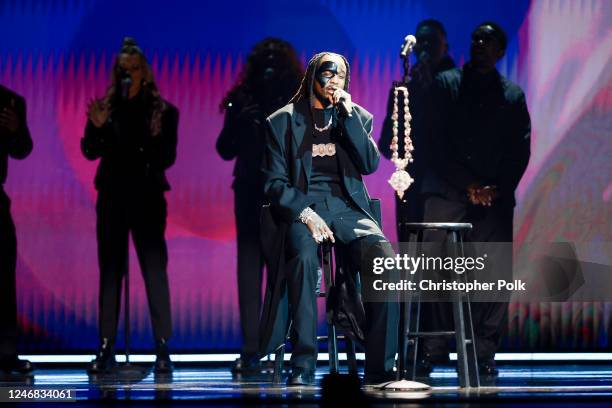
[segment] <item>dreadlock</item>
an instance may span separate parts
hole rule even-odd
[[[308,63],[307,69],[302,79],[299,87],[295,95],[291,99],[288,103],[294,103],[307,98],[309,99],[312,106],[312,98],[314,97],[313,86],[315,73],[322,58],[327,55],[333,55],[341,58],[346,68],[346,78],[344,88],[348,93],[350,80],[350,67],[346,58],[342,55],[331,52],[321,52],[313,56]]]

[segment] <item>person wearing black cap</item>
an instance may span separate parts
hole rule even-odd
[[[396,221],[398,228],[398,240],[403,241],[408,238],[401,235],[400,223],[409,222],[422,222],[423,216],[423,207],[420,193],[423,177],[423,173],[427,170],[425,157],[419,154],[427,136],[424,121],[427,114],[431,109],[435,109],[431,103],[431,88],[435,75],[441,72],[455,67],[454,61],[448,54],[449,47],[446,32],[442,23],[433,19],[427,19],[418,23],[416,28],[414,52],[416,63],[411,70],[411,78],[408,84],[409,98],[409,108],[412,118],[410,122],[411,128],[411,137],[416,150],[413,161],[409,166],[408,170],[414,181],[401,200],[396,194]],[[381,135],[378,144],[381,154],[388,159],[391,159],[392,152],[390,148],[393,132],[394,87],[392,87],[388,98],[387,113],[382,126]],[[400,157],[404,156],[404,143],[400,142],[398,146],[398,153]],[[399,111],[403,111],[403,99],[399,97],[398,104]],[[403,133],[404,123],[400,123],[399,134]]]
[[[17,315],[16,292],[17,242],[15,227],[10,211],[10,200],[3,187],[7,177],[8,163],[8,158],[19,159],[24,159],[31,153],[33,145],[26,119],[26,103],[23,97],[0,85],[0,371],[9,372],[27,373],[32,371],[32,366],[29,361],[19,359],[17,355]]]
[[[515,190],[527,166],[530,155],[530,118],[523,91],[496,70],[496,63],[504,56],[507,45],[507,36],[501,27],[493,22],[484,22],[476,27],[471,36],[470,60],[462,67],[440,73],[436,78],[432,90],[434,108],[428,118],[429,136],[426,147],[429,170],[425,174],[422,190],[425,195],[424,222],[467,222],[473,224],[473,230],[467,233],[466,240],[474,242],[513,242],[513,211],[515,204]],[[497,375],[494,358],[507,322],[507,303],[502,301],[495,303],[472,303],[477,355],[481,374]],[[424,342],[425,358],[420,361],[421,371],[431,371],[431,363],[439,356],[448,352],[445,342],[431,338]],[[434,303],[436,316],[432,321],[439,324],[442,331],[452,329],[452,311],[447,303]],[[441,236],[431,233],[424,240],[444,240]]]
[[[98,259],[100,269],[99,312],[100,347],[96,358],[89,367],[89,372],[96,373],[111,370],[115,364],[114,347],[120,306],[122,279],[128,271],[128,240],[131,233],[145,283],[156,344],[155,372],[169,372],[172,368],[167,342],[171,334],[170,300],[167,273],[168,254],[165,239],[167,208],[165,193],[170,187],[164,172],[175,162],[179,113],[176,107],[161,98],[146,58],[133,39],[126,38],[112,70],[112,82],[103,100],[92,100],[88,107],[88,119],[81,147],[84,156],[90,160],[100,159],[95,180],[98,197],[96,206],[97,218]]]
[[[233,373],[257,372],[260,368],[258,352],[258,326],[261,307],[262,278],[264,261],[262,256],[259,224],[261,208],[263,201],[263,175],[261,171],[261,164],[265,142],[265,118],[279,108],[285,105],[298,87],[302,72],[301,64],[293,47],[286,41],[275,38],[267,38],[256,44],[250,53],[243,71],[237,84],[228,93],[220,106],[225,112],[224,125],[216,144],[217,151],[224,160],[235,159],[233,188],[234,192],[234,209],[236,222],[238,295],[242,336],[243,340],[241,354],[231,367]]]

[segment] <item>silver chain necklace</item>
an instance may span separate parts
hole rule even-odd
[[[329,121],[326,126],[322,127],[321,128],[317,126],[316,121],[314,124],[315,129],[319,132],[324,132],[328,130],[331,127],[332,123],[333,115],[331,115]],[[314,123],[314,120],[313,121]]]

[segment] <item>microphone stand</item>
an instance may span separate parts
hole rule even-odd
[[[407,321],[409,306],[412,294],[401,294],[399,325],[398,336],[399,334],[398,365],[398,371],[399,379],[396,381],[392,381],[380,384],[374,387],[384,395],[402,397],[405,392],[407,396],[413,397],[420,396],[427,396],[431,390],[431,386],[424,383],[408,380],[408,373],[406,369],[406,360],[408,349],[408,342],[406,337],[407,331]],[[401,200],[404,192],[413,181],[404,169],[412,157],[410,151],[407,151],[403,160],[398,157],[398,161],[394,163],[397,169],[389,181],[391,185],[397,192]],[[393,81],[395,97],[394,105],[397,109],[399,96],[402,92],[406,92],[406,100],[408,92],[410,65],[410,57],[414,44],[408,46],[405,42],[402,46],[402,51],[399,56],[403,61],[404,74],[401,81]],[[400,119],[404,121],[404,116],[398,112],[394,132],[397,136],[397,130]],[[403,123],[404,130],[410,123]],[[405,112],[408,112],[408,107],[404,106]],[[405,134],[407,139],[410,133]],[[404,41],[408,41],[408,35]],[[414,353],[418,353],[415,348]],[[412,143],[410,140],[410,147]]]
[[[402,58],[403,62],[403,67],[404,71],[403,75],[402,80],[403,81],[399,82],[394,81],[394,86],[408,86],[409,81],[410,63],[410,57],[409,59],[410,54],[409,53],[405,55],[401,55],[400,58]]]
[[[410,62],[410,54],[412,53],[414,45],[416,44],[416,40],[410,35],[405,37],[404,43],[401,48],[400,57],[402,59],[404,72],[401,82],[394,81],[394,87],[403,86],[407,87],[409,82]]]
[[[124,325],[125,347],[125,355],[126,359],[125,363],[117,365],[112,372],[118,377],[129,380],[140,380],[144,378],[148,370],[144,367],[131,364],[130,359],[130,295],[129,297],[130,289],[129,269],[124,276]]]

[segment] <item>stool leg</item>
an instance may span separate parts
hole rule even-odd
[[[338,355],[337,346],[336,329],[334,324],[332,318],[328,317],[327,329],[328,349],[328,357],[330,373],[338,373]],[[325,286],[325,297],[326,311],[329,312],[327,309],[328,305],[328,297],[334,282],[332,274],[332,250],[330,245],[325,242],[322,246],[323,270]]]
[[[465,298],[463,293],[457,292],[453,296],[453,313],[455,328],[455,334],[457,353],[457,367],[459,383],[460,387],[470,387],[475,386],[479,383],[477,370],[473,372],[473,364],[470,364],[470,356],[475,353],[474,342],[472,335],[473,331],[471,317],[471,312],[467,322],[463,302]],[[449,234],[450,242],[454,249],[454,256],[459,256],[459,250],[460,240],[456,231],[451,231]],[[466,279],[463,275],[459,280]]]
[[[419,343],[419,337],[415,336],[412,343],[413,347],[411,358],[410,370],[410,374],[409,378],[413,381],[416,377],[416,369],[418,357]],[[413,332],[419,332],[420,328],[420,315],[421,307],[420,298],[417,294],[416,307],[416,314],[413,320],[411,317],[413,323],[412,325],[414,328]],[[409,325],[409,332],[412,331]]]
[[[408,352],[409,332],[411,312],[411,294],[400,293],[400,308],[398,334],[399,338],[398,360],[397,364],[399,375],[399,379],[407,379],[407,362]]]
[[[328,323],[328,347],[329,369],[330,373],[333,374],[338,373],[338,357],[337,342],[335,325],[332,323]]]
[[[286,344],[282,344],[275,352],[275,357],[273,377],[273,384],[281,384],[283,365],[284,365],[285,345]]]
[[[465,303],[464,304],[465,313],[466,341],[467,357],[468,384],[472,387],[480,387],[476,342],[474,331],[469,293],[464,294]],[[459,250],[462,257],[464,256],[463,238],[461,234],[458,234],[459,242]],[[467,282],[467,277],[464,273],[463,278],[464,282]]]
[[[409,321],[410,325],[408,327],[409,332],[420,332],[420,324],[421,302],[420,292],[413,295],[411,293],[411,305],[410,312],[412,312],[412,302],[416,302],[416,314],[414,318],[410,317]],[[417,335],[412,342],[413,349],[410,367],[409,378],[413,381],[416,377],[416,371],[419,347],[419,338]],[[415,257],[419,255],[422,251],[423,231],[419,230],[416,235],[416,248]],[[416,272],[417,277],[416,282],[419,282],[422,278],[422,271],[420,270]],[[410,345],[410,338],[409,343]]]
[[[358,371],[357,366],[356,354],[355,349],[355,345],[353,341],[349,338],[345,336],[345,343],[347,356],[348,370],[349,374],[357,374]]]
[[[400,337],[399,341],[398,360],[399,379],[405,379],[412,378],[412,368],[409,373],[409,369],[414,363],[408,366],[409,348],[409,344],[413,341],[410,337],[410,333],[412,332],[412,308],[415,296],[412,292],[406,294],[402,293],[400,296],[401,302],[400,307],[399,328],[398,332]],[[416,234],[416,245],[421,240],[422,236],[418,231]],[[408,240],[411,241],[413,231],[407,230],[407,234],[409,234]],[[415,255],[418,255],[419,246],[417,246]]]
[[[465,321],[465,330],[466,356],[465,354],[467,377],[467,382],[470,387],[479,387],[480,385],[479,378],[478,363],[476,347],[476,340],[474,335],[471,309],[469,300],[466,296],[464,305],[465,309],[464,319]]]
[[[467,360],[467,353],[464,316],[461,296],[457,293],[453,295],[453,314],[455,326],[455,334],[457,357],[457,367],[459,383],[460,387],[468,387],[468,372],[469,368]]]
[[[410,306],[409,301],[404,298],[400,305],[399,328],[398,332],[399,336],[398,362],[399,379],[406,379],[406,368],[408,345],[408,332],[407,328],[409,324]]]
[[[455,330],[455,334],[457,357],[457,366],[458,378],[460,387],[467,387],[467,371],[468,367],[467,360],[467,353],[465,339],[465,323],[463,313],[462,302],[461,295],[456,291],[453,295],[452,306]],[[449,245],[453,248],[454,256],[458,255],[457,247],[458,243],[454,231],[448,231],[447,236]]]

